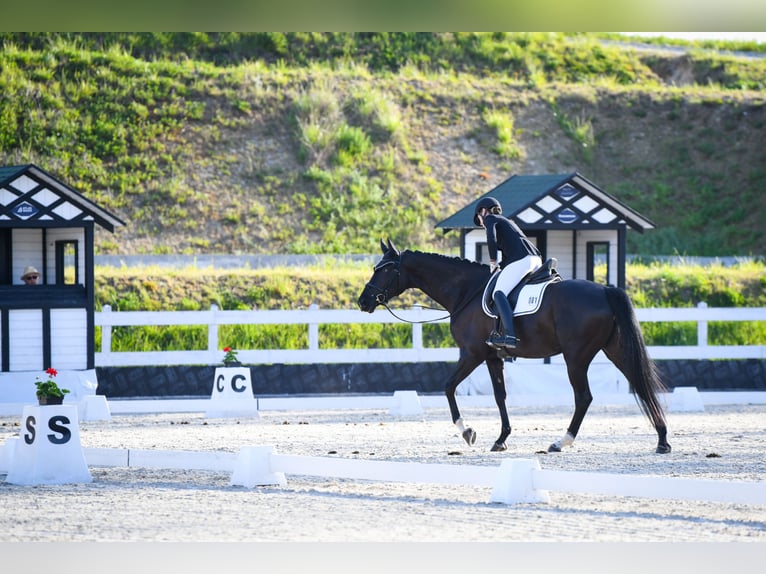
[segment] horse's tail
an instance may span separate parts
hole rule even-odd
[[[659,401],[658,393],[665,392],[666,388],[662,382],[655,363],[648,355],[642,332],[631,302],[625,291],[616,287],[608,286],[606,290],[607,299],[615,317],[622,356],[622,369],[629,382],[631,389],[635,394],[639,405],[643,412],[654,424],[657,429],[665,428],[665,418],[663,408]]]

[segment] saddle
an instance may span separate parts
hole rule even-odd
[[[544,262],[542,266],[526,275],[511,291],[508,295],[508,298],[512,308],[516,309],[520,293],[525,286],[532,285],[540,285],[563,280],[556,268],[557,266],[557,258],[549,258]],[[494,303],[492,295],[494,291],[494,287],[500,274],[495,272],[488,282],[484,292],[482,301],[485,312],[492,317],[496,317],[494,310]]]

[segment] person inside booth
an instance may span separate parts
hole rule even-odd
[[[40,281],[40,274],[38,270],[33,266],[27,266],[24,270],[24,272],[21,277],[21,279],[25,285],[38,285]]]

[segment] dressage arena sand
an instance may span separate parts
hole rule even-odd
[[[27,487],[8,484],[0,474],[0,542],[166,541],[171,542],[669,542],[766,542],[766,505],[676,501],[551,492],[551,502],[510,505],[489,503],[490,487],[391,483],[287,475],[287,485],[250,488],[230,486],[227,472],[108,467],[91,467],[93,483]],[[505,454],[488,451],[499,431],[499,419],[494,408],[463,408],[464,419],[479,433],[476,445],[469,448],[459,436],[445,408],[427,408],[421,416],[396,417],[383,410],[263,411],[258,418],[207,418],[204,413],[176,414],[114,415],[110,421],[82,421],[79,428],[83,447],[239,452],[241,446],[270,445],[280,454],[463,465],[499,465],[504,458],[538,458],[543,469],[740,481],[762,481],[766,475],[766,405],[708,406],[704,412],[669,412],[671,455],[655,455],[656,435],[636,406],[592,406],[575,444],[557,455],[541,452],[563,433],[571,415],[568,407],[511,407],[512,434]],[[19,433],[20,417],[1,417],[0,442]]]

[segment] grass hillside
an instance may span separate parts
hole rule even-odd
[[[126,228],[97,234],[98,253],[374,253],[380,238],[390,237],[402,247],[457,253],[459,237],[435,231],[436,223],[513,174],[579,172],[655,222],[658,228],[643,235],[629,233],[629,252],[648,254],[730,255],[766,253],[762,191],[766,185],[766,59],[719,51],[743,46],[686,44],[681,51],[639,48],[588,34],[518,33],[328,33],[106,34],[0,33],[0,160],[5,164],[36,163],[128,222]]]

